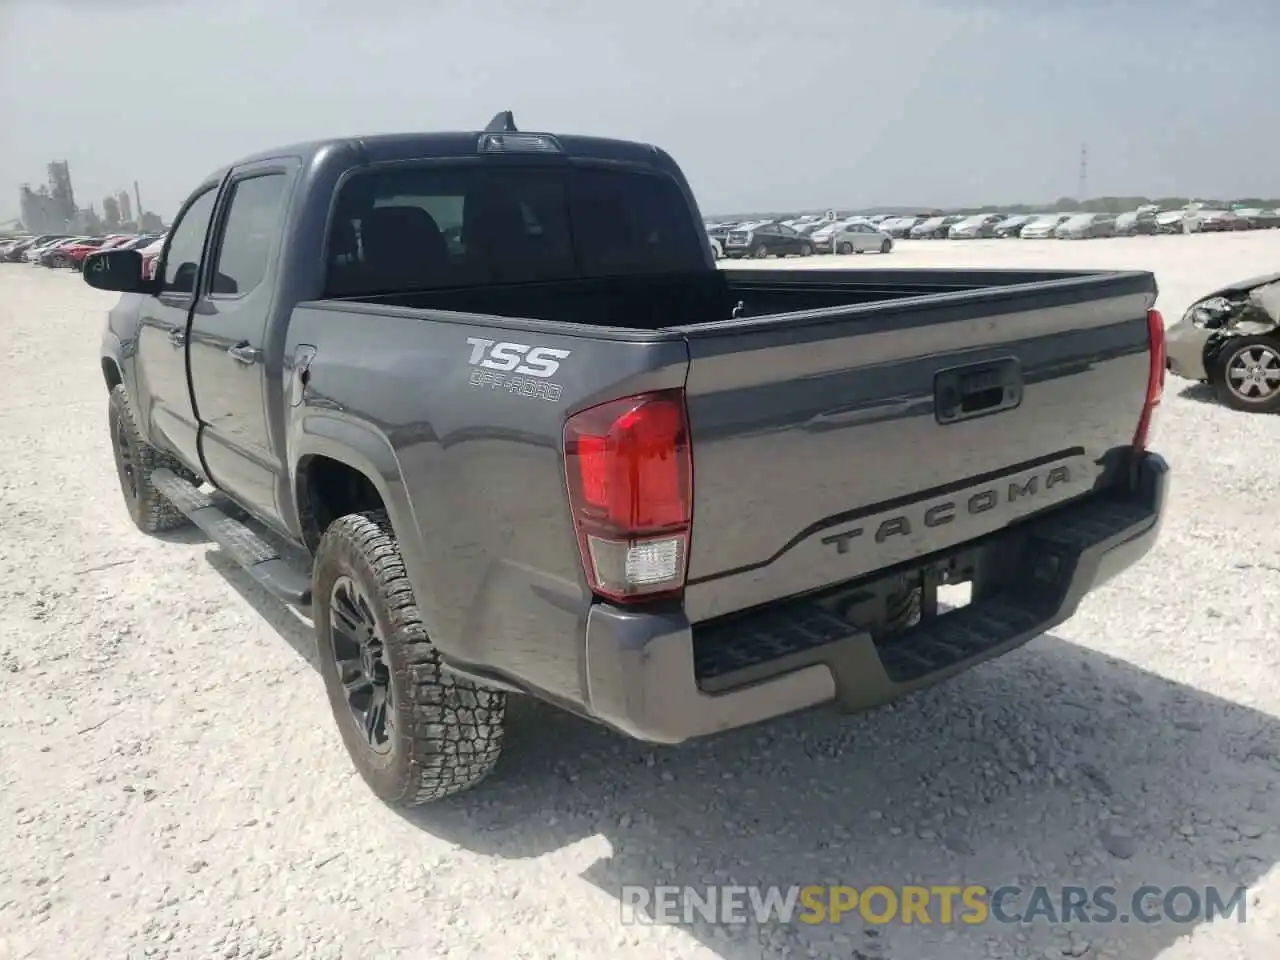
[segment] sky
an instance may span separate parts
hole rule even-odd
[[[684,168],[704,213],[892,205],[949,206],[1050,201],[1077,193],[1081,144],[1087,144],[1089,195],[1280,196],[1280,7],[1276,0],[728,0],[363,0],[0,0],[0,219],[17,215],[17,185],[43,182],[48,161],[67,159],[81,206],[139,181],[144,206],[168,219],[204,174],[245,154],[302,140],[391,131],[479,129],[499,110],[513,109],[520,128],[643,140],[664,147]]]

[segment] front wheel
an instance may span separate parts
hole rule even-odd
[[[142,437],[135,420],[126,388],[118,384],[110,393],[108,409],[108,422],[111,443],[122,494],[133,522],[143,533],[154,534],[183,526],[189,521],[172,503],[154,488],[152,478],[156,470],[164,468],[193,483],[200,482],[180,462],[147,443]]]
[[[375,794],[387,803],[410,808],[473,788],[493,771],[502,750],[506,697],[502,692],[485,688],[445,671],[424,625],[386,512],[372,511],[340,517],[327,528],[317,549],[313,575],[313,613],[321,672],[340,733],[355,767]]]
[[[800,256],[805,257],[810,257],[813,253],[813,249],[811,245],[806,243],[801,246],[800,251]]]
[[[854,252],[854,248],[850,242],[845,241],[840,243],[837,248],[837,252],[842,255],[849,255]]]
[[[891,252],[892,248],[892,242],[886,239],[882,244],[880,248],[880,254],[887,254]]]
[[[1267,337],[1254,336],[1238,338],[1228,343],[1222,354],[1211,379],[1218,397],[1225,405],[1240,411],[1268,413],[1280,412],[1280,343]]]

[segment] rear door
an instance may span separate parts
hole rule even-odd
[[[284,468],[273,450],[267,419],[269,359],[278,365],[281,358],[272,357],[266,335],[275,292],[275,281],[284,213],[297,162],[283,160],[238,168],[231,176],[216,214],[210,264],[191,320],[188,353],[195,407],[200,423],[200,450],[211,481],[260,518],[274,524],[280,515],[275,483]]]
[[[151,444],[178,454],[189,464],[198,464],[197,422],[189,390],[185,352],[188,321],[195,295],[196,284],[204,262],[207,236],[218,192],[219,181],[211,181],[198,188],[178,214],[159,259],[156,275],[161,281],[160,293],[144,298],[139,308],[140,322],[135,358],[135,396],[131,398],[136,416],[146,423]]]
[[[856,249],[862,252],[877,251],[881,245],[878,231],[864,223],[856,223],[850,226]]]
[[[686,385],[694,463],[694,517],[686,607],[696,621],[853,579],[988,534],[1032,513],[1076,498],[1122,475],[1145,399],[1149,363],[1146,313],[1156,294],[1150,275],[1074,279],[937,296],[937,304],[855,306],[829,319],[807,321],[787,315],[684,328],[692,359]],[[741,294],[750,302],[750,280],[742,280]]]
[[[781,239],[778,252],[789,254],[800,253],[805,241],[797,231],[785,225],[778,225],[777,229]]]

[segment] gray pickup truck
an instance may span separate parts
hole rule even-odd
[[[100,355],[123,499],[138,527],[150,533],[191,521],[278,599],[311,611],[324,681],[347,749],[372,790],[389,802],[414,805],[462,791],[486,777],[500,756],[507,694],[524,692],[648,742],[675,743],[829,702],[851,711],[889,701],[1010,651],[1071,616],[1085,594],[1145,555],[1158,536],[1169,467],[1146,446],[1165,380],[1164,334],[1151,273],[716,269],[690,187],[670,156],[649,144],[518,131],[508,112],[478,131],[343,138],[273,150],[214,171],[180,210],[151,277],[136,250],[93,253],[83,273],[91,287],[125,294],[110,313]],[[968,583],[968,604],[939,608],[938,585]]]

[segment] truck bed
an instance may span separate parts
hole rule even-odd
[[[539,320],[587,326],[649,330],[713,323],[734,318],[751,318],[805,311],[861,306],[942,294],[986,295],[995,290],[1049,284],[1096,281],[1105,274],[1067,271],[893,270],[743,270],[725,269],[700,273],[440,289],[333,299],[340,302]]]
[[[1147,395],[1148,313],[1157,292],[1151,274],[1023,271],[722,271],[693,276],[529,285],[435,292],[325,303],[328,309],[368,310],[403,320],[436,318],[496,340],[523,339],[574,350],[578,359],[561,367],[570,409],[632,391],[627,379],[646,367],[639,354],[677,338],[687,351],[686,394],[694,455],[694,522],[684,609],[695,623],[847,581],[965,543],[1119,481]],[[536,413],[525,405],[486,404],[477,419],[516,418],[525,432],[553,436],[569,409],[557,403]]]

